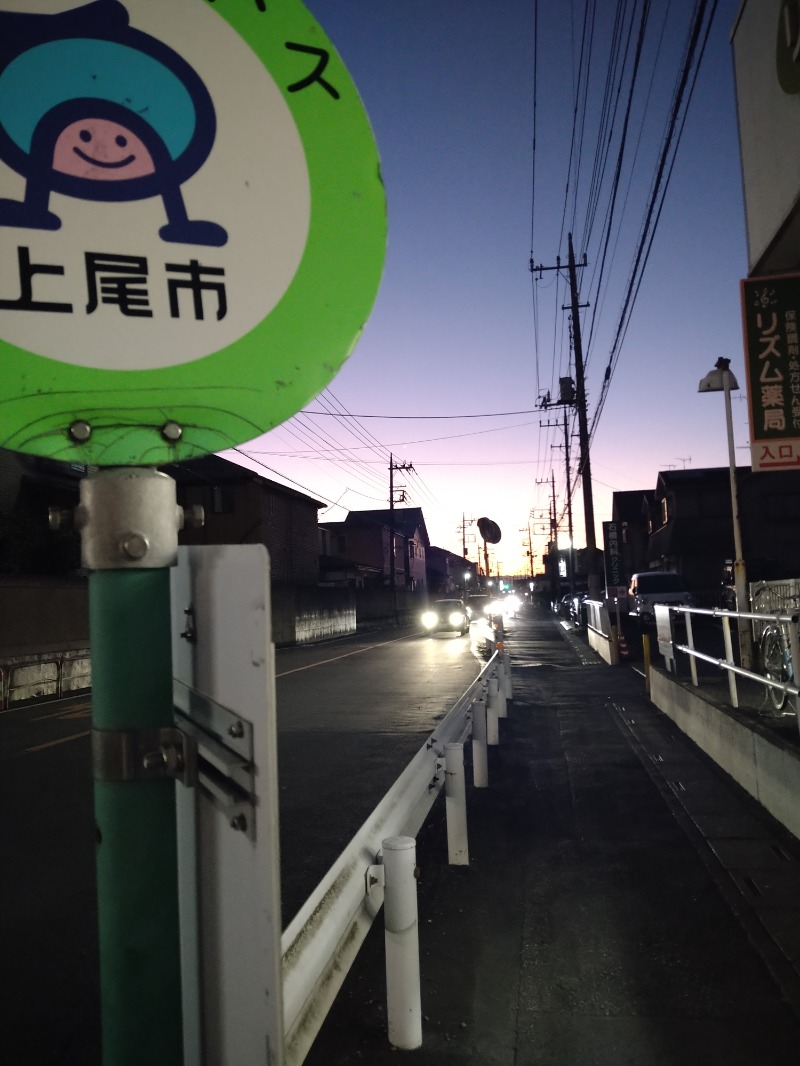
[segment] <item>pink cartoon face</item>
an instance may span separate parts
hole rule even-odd
[[[66,175],[92,180],[107,181],[134,179],[155,173],[155,164],[149,151],[140,138],[122,125],[110,119],[82,119],[70,124],[58,135],[53,152],[53,169]]]

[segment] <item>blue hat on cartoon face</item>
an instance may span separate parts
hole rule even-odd
[[[196,71],[171,48],[149,35],[130,27],[127,10],[116,0],[99,0],[59,15],[0,13],[0,158],[28,180],[23,203],[0,199],[0,225],[57,230],[62,222],[47,208],[51,191],[87,200],[122,201],[161,196],[169,219],[159,232],[163,239],[193,244],[221,245],[227,242],[227,232],[215,223],[188,220],[179,186],[202,166],[213,147],[217,122],[210,94]]]

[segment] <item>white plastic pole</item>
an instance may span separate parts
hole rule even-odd
[[[498,682],[496,678],[490,678],[488,682],[487,711],[487,744],[491,746],[495,746],[499,744],[499,733],[498,710],[497,704],[498,700]]]
[[[487,716],[486,702],[481,700],[473,703],[472,712],[473,723],[472,728],[472,743],[473,783],[476,788],[488,787]]]
[[[513,700],[513,683],[510,664],[510,656],[508,651],[504,650],[503,655],[503,659],[505,675],[505,679],[506,685],[505,692],[507,700]]]
[[[401,836],[386,839],[382,842],[385,883],[384,896],[385,949],[386,963],[388,1035],[390,1043],[401,1050],[414,1050],[422,1045],[421,985],[420,981],[416,868],[416,847],[414,838]]]
[[[445,746],[445,796],[448,851],[448,862],[452,865],[469,865],[469,859],[465,776],[464,765],[464,743],[450,743]]]

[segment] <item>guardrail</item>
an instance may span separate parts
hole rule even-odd
[[[784,700],[790,699],[800,727],[800,689],[795,682],[800,678],[800,615],[735,612],[719,608],[708,609],[679,606],[656,605],[656,623],[658,628],[659,613],[668,611],[670,620],[670,642],[675,651],[685,654],[689,659],[692,684],[700,688],[697,661],[711,664],[727,674],[731,705],[737,709],[740,705],[737,678],[743,678],[756,683],[778,696],[775,702],[776,709],[782,706]],[[735,662],[731,625],[731,621],[757,624],[759,635],[759,661],[765,672],[757,672],[745,668]],[[696,646],[692,620],[695,616],[721,619],[725,653],[724,657],[708,654]],[[679,643],[675,638],[672,620],[679,615],[683,617],[686,629],[686,643]],[[773,668],[766,656],[765,643],[773,634],[776,639],[777,656]],[[659,631],[659,645],[663,641]]]
[[[406,840],[416,835],[448,778],[448,802],[463,795],[463,746],[461,750],[461,789],[457,783],[451,798],[450,779],[458,777],[458,751],[454,751],[471,732],[475,721],[473,744],[497,743],[497,718],[506,714],[506,699],[511,693],[507,654],[499,649],[433,732],[324,877],[282,935],[285,1054],[286,1066],[301,1065],[331,1006],[383,902],[390,870],[382,868],[385,849],[397,850],[396,839]],[[393,1045],[410,1049],[419,1045],[414,1035],[414,994],[400,991],[404,1016],[399,1037],[393,1030],[393,1012],[391,999],[386,1013]],[[448,808],[448,831],[465,837],[448,843],[450,862],[464,863],[466,857],[465,820]],[[484,774],[485,758],[474,759],[476,776]],[[475,779],[478,787],[487,782]],[[387,929],[392,918],[387,914]]]

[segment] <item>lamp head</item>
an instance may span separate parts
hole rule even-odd
[[[730,360],[720,356],[712,370],[701,379],[698,386],[698,393],[724,391],[725,387],[725,372],[728,376],[728,388],[732,391],[739,389],[738,381],[730,368]]]

